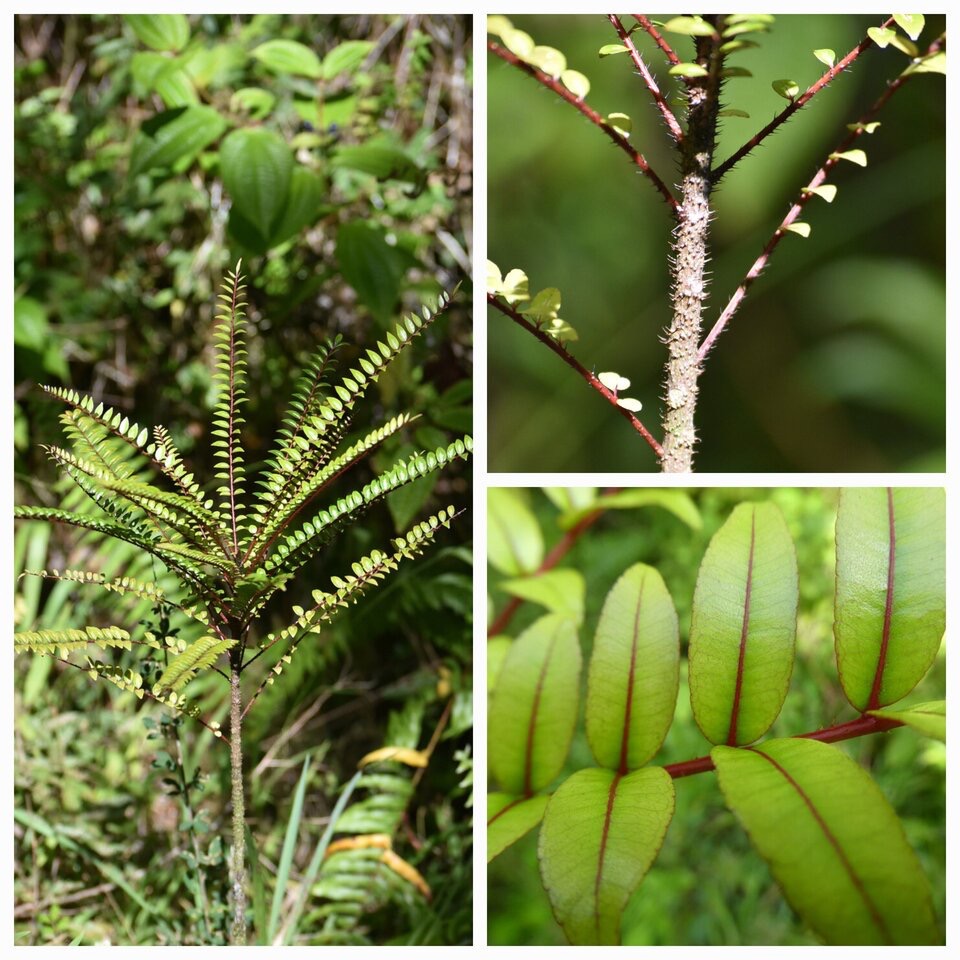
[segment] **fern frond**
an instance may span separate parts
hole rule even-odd
[[[215,451],[216,475],[222,485],[218,490],[224,510],[228,517],[234,556],[238,553],[241,520],[244,470],[240,442],[240,429],[244,421],[239,412],[247,399],[245,392],[246,352],[242,328],[245,317],[245,286],[238,261],[236,269],[228,274],[222,288],[224,292],[218,296],[220,303],[217,318],[219,325],[215,331],[216,351],[214,380],[218,386],[218,395],[213,415],[212,445]]]
[[[202,670],[215,664],[220,655],[231,649],[237,642],[233,639],[224,639],[207,635],[198,639],[172,659],[153,688],[153,694],[160,695],[166,693],[177,693]]]
[[[108,591],[123,595],[132,595],[155,604],[160,603],[167,604],[186,616],[206,625],[210,620],[205,611],[197,607],[181,605],[170,600],[160,586],[126,576],[111,578],[99,572],[69,569],[65,570],[52,569],[35,571],[25,570],[20,576],[32,576],[48,579],[96,585]]]
[[[111,648],[132,649],[132,641],[129,633],[121,628],[113,626],[102,628],[87,626],[79,629],[48,629],[16,633],[14,637],[15,652],[30,652],[47,655],[66,657],[70,652],[85,648],[92,643],[105,651]]]
[[[466,436],[448,445],[424,454],[416,454],[404,461],[399,462],[361,488],[340,499],[278,543],[274,554],[266,560],[266,569],[292,573],[313,556],[340,529],[361,510],[402,486],[443,467],[449,462],[458,458],[467,460],[472,451],[472,437]]]

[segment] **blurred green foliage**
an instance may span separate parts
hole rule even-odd
[[[840,189],[832,204],[814,200],[805,212],[812,236],[785,238],[705,364],[697,413],[699,471],[941,470],[945,457],[945,86],[940,76],[920,76],[907,82],[880,112],[877,132],[861,139],[869,166],[841,165],[830,178]],[[531,290],[557,286],[564,296],[561,314],[580,334],[571,351],[590,368],[617,371],[632,380],[631,394],[644,402],[643,422],[658,434],[665,349],[659,338],[669,319],[667,252],[671,224],[661,197],[605,138],[550,92],[495,56],[488,57],[489,255],[504,271],[519,266],[530,278]],[[715,193],[707,325],[712,324],[799,192],[844,134],[907,64],[902,52],[873,48],[727,175]],[[541,345],[492,309],[488,312],[491,470],[654,470],[651,452]],[[846,15],[778,16],[769,35],[756,35],[757,47],[736,52],[729,62],[754,74],[725,81],[721,103],[751,115],[721,118],[717,163],[725,159],[785,106],[770,83],[788,76],[805,88],[824,72],[813,51],[828,46],[841,58],[879,17]],[[590,76],[588,103],[603,115],[621,111],[632,118],[631,142],[670,185],[676,164],[662,120],[626,55],[598,57],[599,48],[618,39],[604,16],[512,16],[513,25],[566,54],[569,66]],[[641,29],[632,36],[676,113],[682,104],[660,53]],[[918,43],[923,48],[944,29],[943,17],[931,16]],[[692,50],[690,38],[670,35],[682,59]]]
[[[686,651],[692,599],[699,565],[709,541],[739,502],[769,499],[780,507],[796,546],[800,576],[796,660],[786,701],[767,737],[781,737],[841,723],[858,715],[843,696],[837,672],[832,633],[835,562],[834,529],[838,495],[837,489],[771,488],[711,488],[687,491],[699,511],[703,527],[696,530],[667,509],[610,510],[577,540],[558,567],[579,570],[587,580],[586,613],[579,641],[587,663],[602,604],[610,588],[628,566],[641,561],[660,571],[678,609],[681,645],[681,679],[675,715],[665,743],[650,763],[661,766],[708,754],[710,745],[694,723],[686,678]],[[733,814],[725,807],[713,772],[676,780],[676,811],[659,856],[624,912],[622,927],[624,945],[727,945],[814,944],[818,942],[794,914]],[[835,744],[867,768],[893,806],[933,888],[940,927],[945,919],[945,746],[904,728],[885,734]],[[488,865],[488,937],[490,944],[565,944],[540,882],[535,829]],[[547,552],[561,539],[557,509],[540,491],[532,490],[528,499],[544,532]],[[943,647],[932,669],[909,697],[910,703],[943,697],[946,685]],[[555,783],[594,763],[580,722],[565,768]],[[529,603],[520,608],[510,624],[510,636],[516,636],[544,611]],[[500,610],[508,596],[497,587],[503,576],[490,571],[491,609]],[[581,704],[585,701],[586,674],[583,670]]]
[[[21,15],[15,23],[15,479],[17,503],[52,505],[64,494],[39,444],[59,438],[59,405],[38,394],[36,382],[74,385],[147,423],[166,423],[199,477],[214,472],[205,430],[212,399],[212,308],[220,279],[242,253],[250,280],[250,394],[243,439],[256,469],[276,428],[299,365],[317,342],[341,333],[360,349],[375,343],[388,323],[441,288],[465,284],[450,310],[368,397],[358,422],[382,421],[400,406],[420,415],[411,432],[380,454],[389,461],[471,426],[469,271],[471,145],[469,19],[461,16],[269,15],[193,15],[154,24],[116,16]],[[426,744],[452,694],[456,706],[432,760],[410,800],[396,847],[440,894],[430,904],[408,884],[393,884],[372,895],[353,935],[371,942],[467,943],[471,938],[469,783],[471,655],[471,534],[468,514],[420,564],[413,564],[300,653],[246,719],[251,786],[247,812],[269,896],[303,756],[314,756],[292,876],[297,883],[341,787],[365,752],[384,744],[390,716],[416,703],[417,743]],[[228,754],[199,726],[143,727],[163,715],[46,658],[31,658],[16,667],[16,943],[216,943],[222,920],[199,909],[199,884],[208,903],[224,903],[225,872],[216,839],[227,829]],[[469,491],[468,472],[458,468],[437,481],[410,485],[315,561],[299,587],[267,615],[266,629],[285,627],[288,605],[441,502],[463,502]],[[162,572],[126,546],[26,522],[15,537],[15,570],[80,567],[165,582]],[[116,622],[117,606],[76,584],[30,580],[16,593],[15,618],[21,630]],[[143,158],[144,138],[168,136],[170,124],[199,110],[221,133],[193,149],[180,138],[174,160]],[[222,147],[241,134],[244,164],[281,170],[270,191],[230,173]],[[273,40],[299,45],[328,67],[315,76],[263,54]],[[190,691],[207,716],[225,722],[224,685],[200,680]],[[158,613],[142,602],[126,613],[152,622]],[[294,942],[314,942],[319,934],[314,917]],[[83,496],[76,490],[63,506],[82,510]],[[345,235],[364,233],[345,256]]]

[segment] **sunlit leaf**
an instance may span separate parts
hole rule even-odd
[[[887,709],[866,711],[870,715],[899,721],[925,735],[942,741],[946,741],[946,706],[944,700],[914,704],[900,709]]]
[[[829,184],[822,184],[812,187],[804,187],[802,192],[817,195],[830,204],[836,197],[838,190],[837,185]]]
[[[671,67],[668,72],[671,75],[679,76],[687,78],[694,78],[708,76],[708,71],[702,66],[696,63],[682,62]]]
[[[689,36],[714,36],[716,32],[715,28],[698,16],[693,17],[681,16],[672,18],[663,25],[663,31]]]
[[[536,518],[528,505],[523,492],[512,488],[493,487],[488,490],[487,501],[487,548],[488,560],[497,570],[510,576],[531,573],[538,569],[543,559],[544,548],[542,534]]]
[[[349,40],[341,43],[336,46],[327,53],[322,62],[321,73],[323,79],[330,80],[344,73],[354,73],[374,48],[375,44],[370,41]]]
[[[584,74],[578,71],[569,69],[563,71],[560,77],[561,81],[574,96],[578,99],[583,99],[589,94],[590,88],[590,81]]]
[[[808,223],[800,221],[795,221],[782,228],[786,231],[794,233],[806,238],[810,236],[812,228]]]
[[[925,25],[925,17],[921,14],[892,14],[893,18],[896,24],[909,36],[911,40],[917,40]]]
[[[628,47],[622,44],[615,44],[604,44],[599,50],[599,56],[602,57],[628,52]]]
[[[535,66],[548,75],[556,79],[566,70],[566,57],[562,52],[552,47],[539,45],[535,47],[526,58],[528,62]]]
[[[573,569],[555,569],[533,576],[502,581],[498,586],[513,596],[539,604],[550,612],[570,617],[579,626],[582,622],[584,611],[584,602],[586,587],[582,574]]]
[[[321,62],[315,52],[305,45],[296,41],[283,39],[273,39],[261,44],[252,50],[252,56],[260,62],[270,71],[277,74],[288,74],[316,79],[321,76]]]
[[[863,167],[867,167],[867,154],[861,149],[855,149],[843,152],[836,152],[831,154],[830,158],[836,160],[844,160]]]
[[[606,122],[622,135],[628,137],[632,131],[632,121],[628,114],[616,112],[607,115]]]
[[[599,380],[608,390],[614,392],[627,389],[632,385],[630,380],[613,371],[605,371],[596,375]]]
[[[634,413],[642,411],[642,402],[634,398],[627,397],[617,398],[617,405]]]
[[[835,51],[829,48],[821,48],[813,51],[814,56],[821,62],[825,64],[828,68],[832,68],[836,61],[836,55]]]
[[[791,101],[796,98],[800,91],[800,86],[796,81],[788,79],[780,79],[772,82],[771,86],[776,93],[782,97]]]
[[[186,16],[181,13],[174,14],[126,14],[125,19],[141,42],[152,50],[178,52],[186,46],[190,36],[189,24]]]
[[[749,118],[751,114],[741,109],[728,107],[718,111],[718,116],[725,117],[730,117]]]
[[[524,798],[502,793],[491,793],[487,799],[487,862],[491,861],[509,846],[521,838],[540,823],[549,800],[548,794]]]

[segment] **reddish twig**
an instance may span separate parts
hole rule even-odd
[[[669,130],[675,142],[679,144],[683,139],[683,132],[675,115],[666,102],[656,82],[643,60],[631,38],[629,33],[623,26],[618,16],[610,14],[608,18],[627,50],[633,62],[644,81]]]
[[[871,716],[864,714],[851,721],[816,731],[795,735],[795,738],[812,739],[827,743],[837,742],[875,733],[882,733],[903,725],[901,721]],[[713,770],[715,765],[709,755],[677,763],[667,765],[663,768],[671,777],[675,779]]]
[[[645,157],[630,144],[627,138],[622,135],[595,110],[577,97],[557,80],[517,56],[494,41],[488,41],[488,50],[498,56],[506,62],[522,70],[570,104],[592,123],[606,133],[613,143],[626,153],[631,160],[653,184],[668,204],[672,212],[676,214],[677,202],[670,190],[650,166]]]
[[[606,511],[603,507],[587,514],[568,530],[547,555],[537,570],[529,576],[533,577],[538,576],[554,568],[570,550],[582,534]],[[521,597],[512,597],[488,629],[488,637],[493,637],[503,632],[523,602]],[[611,488],[604,491],[604,496],[616,492],[618,488]]]
[[[622,416],[630,423],[634,430],[640,434],[651,448],[659,460],[662,456],[662,448],[660,444],[634,414],[618,404],[616,394],[601,383],[599,379],[572,356],[563,345],[495,295],[488,293],[487,298],[489,304],[514,321],[542,342],[572,368]]]
[[[840,161],[838,155],[846,151],[864,132],[865,126],[882,108],[893,94],[899,89],[909,77],[901,75],[889,83],[885,91],[859,119],[852,130],[838,145],[804,188],[759,255],[699,348],[698,359],[702,361],[738,309],[749,288],[764,270],[770,257],[785,234],[789,232],[788,227],[794,223],[806,204],[814,195],[813,190],[824,183],[829,173]],[[935,52],[940,42],[935,40],[927,52]]]
[[[631,14],[634,18],[662,51],[673,66],[682,62],[670,45],[662,36],[649,19],[644,15]]]
[[[841,72],[851,65],[862,52],[875,44],[869,37],[865,37],[859,44],[827,71],[813,84],[778,114],[762,129],[712,172],[712,179],[715,184],[739,161],[790,118],[795,113],[823,89]],[[894,21],[891,16],[881,25],[881,29],[888,27]]]

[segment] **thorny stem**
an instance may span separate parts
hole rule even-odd
[[[535,577],[553,569],[572,548],[579,538],[606,511],[602,507],[589,513],[571,527],[545,557],[540,566],[530,577]],[[488,638],[498,635],[504,631],[523,602],[521,597],[512,597],[488,629]],[[609,488],[603,491],[605,496],[618,492],[618,488]]]
[[[696,438],[694,422],[700,370],[698,352],[703,306],[706,295],[705,266],[708,256],[712,156],[715,147],[720,79],[723,58],[718,34],[708,37],[697,38],[697,62],[708,70],[707,76],[692,79],[687,86],[688,114],[687,132],[681,147],[682,196],[672,245],[673,265],[673,317],[666,335],[668,355],[665,389],[664,439],[661,466],[664,473],[691,472]]]
[[[668,105],[653,77],[632,40],[629,33],[623,26],[619,16],[612,14],[608,14],[608,18],[627,50],[633,62],[644,81],[654,101],[662,116],[673,139],[679,145],[683,139],[683,132],[675,115]]]
[[[672,65],[680,64],[680,59],[670,45],[663,37],[648,18],[644,15],[632,14],[633,17],[651,38],[666,56]]]
[[[663,181],[650,166],[645,157],[630,144],[628,139],[621,134],[596,111],[575,95],[559,82],[534,66],[522,60],[510,51],[493,41],[488,41],[488,50],[508,63],[522,70],[570,104],[592,123],[604,131],[614,144],[626,153],[631,160],[654,185],[675,214],[677,209],[677,202],[670,190]]]
[[[840,161],[837,155],[849,149],[864,132],[864,127],[885,105],[890,98],[910,78],[901,74],[891,82],[880,96],[858,120],[851,131],[837,145],[800,194],[768,241],[725,307],[698,350],[698,360],[702,362],[717,339],[739,308],[751,285],[763,272],[771,256],[781,240],[789,232],[788,227],[795,222],[805,206],[815,194],[811,191],[825,182],[829,173]],[[931,44],[926,53],[930,54],[939,49],[940,43],[938,38]]]
[[[631,425],[645,440],[659,459],[664,454],[661,446],[634,414],[618,404],[616,395],[600,382],[598,378],[575,359],[563,345],[495,295],[487,293],[488,303],[529,332],[548,347],[581,376],[590,386],[604,397]]]
[[[231,875],[231,884],[233,908],[233,916],[231,930],[231,941],[234,946],[246,945],[247,924],[246,917],[245,836],[244,830],[245,820],[244,792],[242,768],[242,750],[241,727],[242,708],[240,678],[240,657],[233,657],[231,663],[230,747],[231,753],[232,832]]]
[[[882,733],[903,725],[901,721],[863,714],[854,720],[841,724],[815,731],[795,735],[795,738],[818,740],[825,743],[837,742],[875,733]],[[672,778],[676,779],[709,771],[715,768],[713,761],[709,755],[685,761],[666,765],[663,768]]]
[[[762,129],[726,160],[715,168],[712,174],[714,185],[734,166],[753,149],[777,129],[858,58],[861,53],[875,44],[868,36],[863,40],[816,81],[805,91],[797,97]],[[894,22],[891,16],[881,25],[881,29],[888,27]]]

